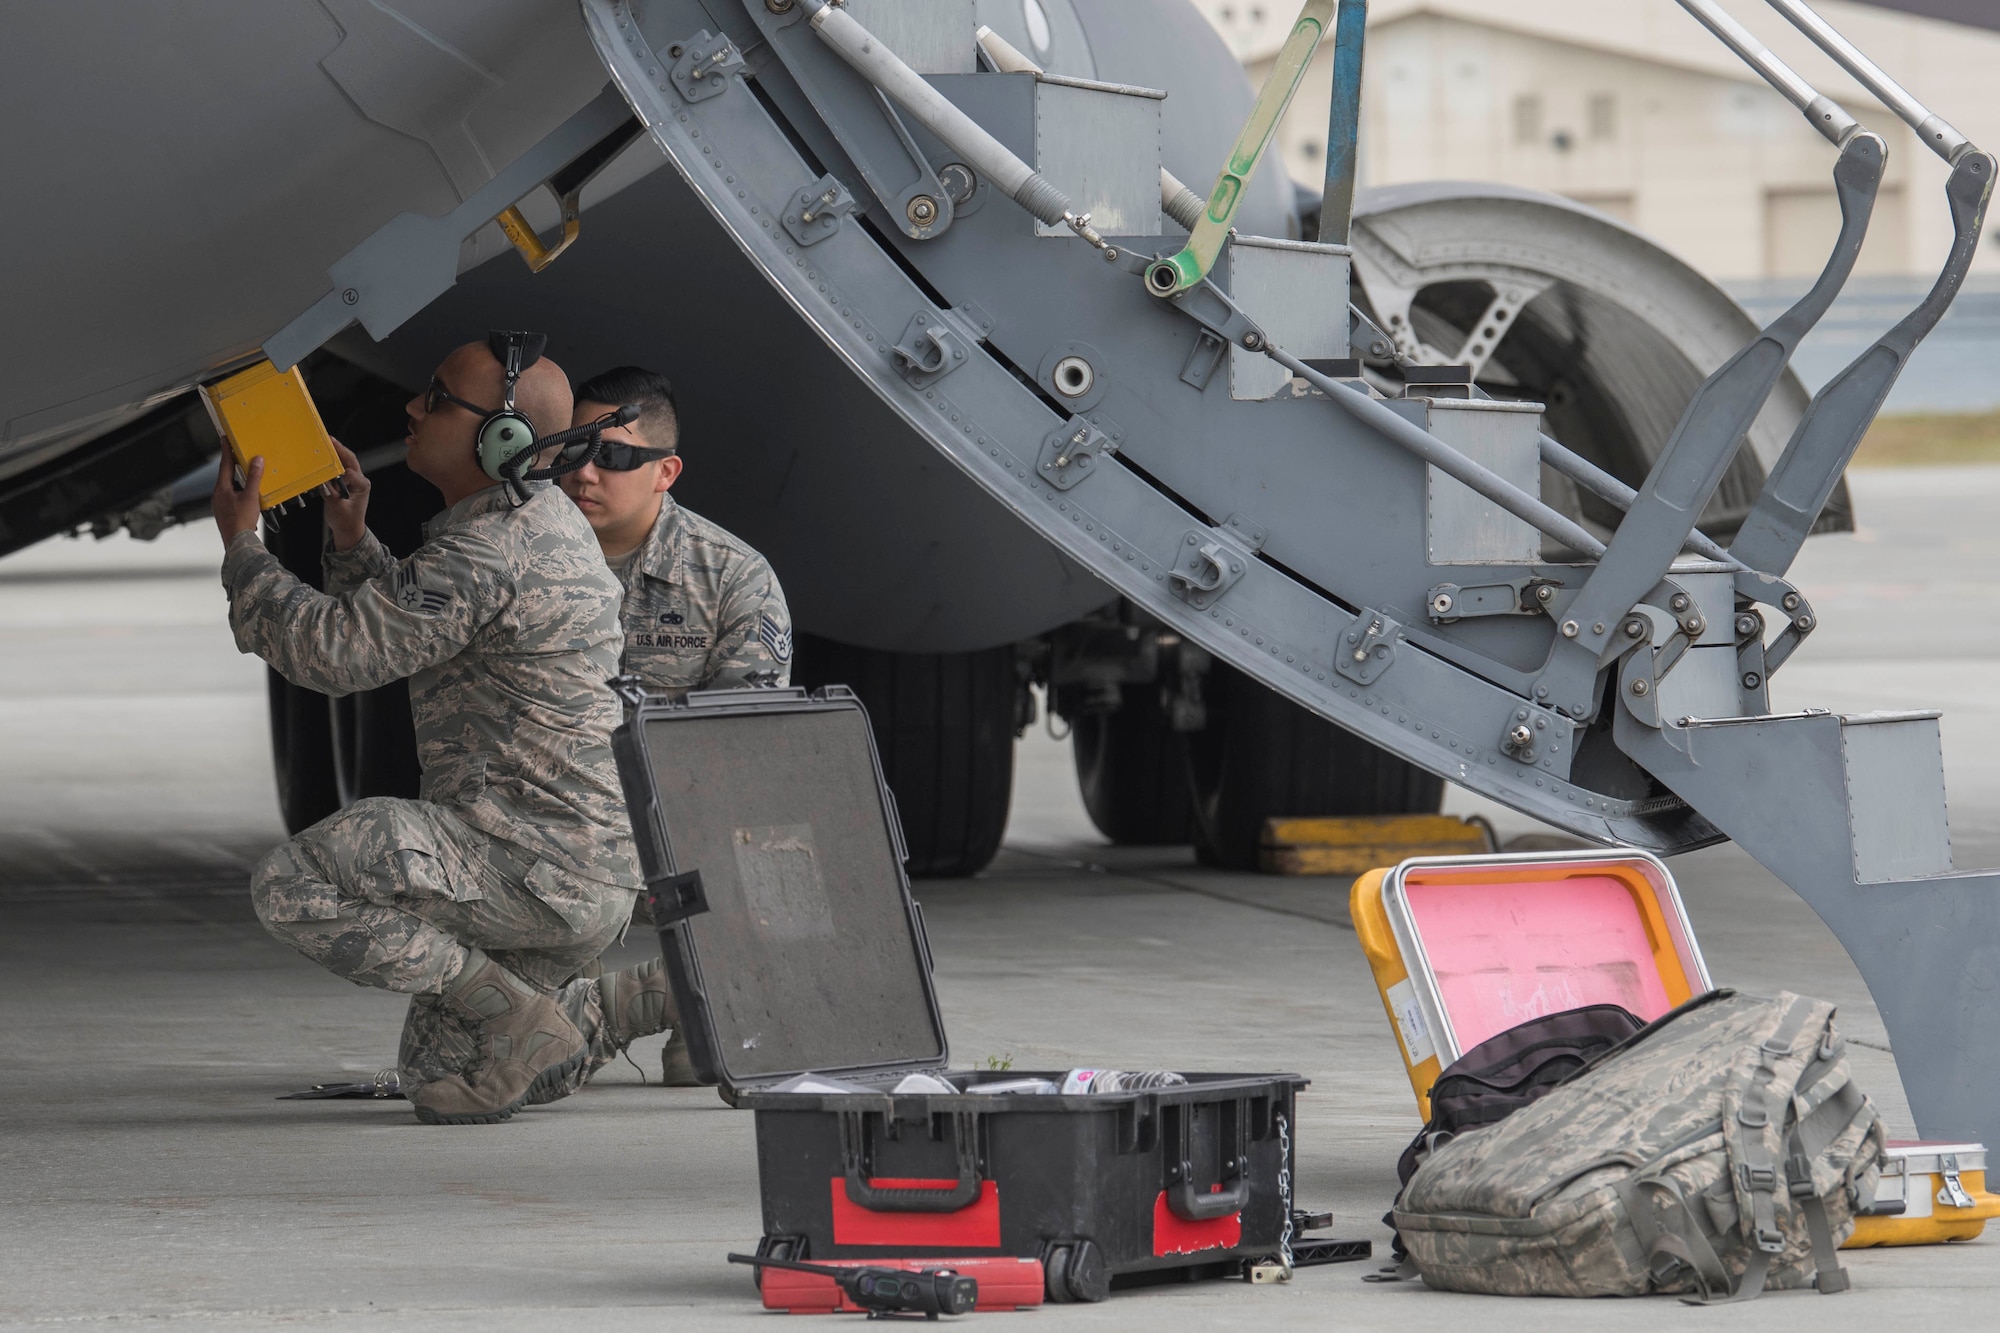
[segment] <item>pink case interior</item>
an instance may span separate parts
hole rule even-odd
[[[1409,909],[1461,1051],[1533,1017],[1591,1004],[1617,1003],[1648,1022],[1671,1009],[1638,905],[1625,884],[1608,876],[1581,876],[1500,884],[1405,883]]]

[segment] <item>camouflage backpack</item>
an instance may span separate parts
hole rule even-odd
[[[1502,1294],[1589,1296],[1675,1292],[1702,1303],[1752,1298],[1764,1289],[1816,1285],[1823,1294],[1847,1287],[1834,1250],[1852,1230],[1854,1211],[1873,1201],[1884,1145],[1884,1131],[1870,1101],[1852,1081],[1830,1004],[1782,992],[1770,1000],[1719,989],[1663,1017],[1541,1099],[1498,1122],[1443,1143],[1420,1167],[1397,1201],[1393,1221],[1426,1285],[1441,1289]]]

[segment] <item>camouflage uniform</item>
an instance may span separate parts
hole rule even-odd
[[[793,644],[791,618],[776,577],[765,558],[723,528],[680,507],[669,494],[662,496],[661,512],[628,570],[622,618],[626,636],[621,670],[642,677],[649,691],[678,699],[691,690],[789,683]]]
[[[478,1055],[478,1041],[437,1000],[476,947],[528,982],[553,992],[613,941],[628,921],[639,880],[609,738],[620,711],[607,685],[622,645],[617,589],[586,520],[560,491],[543,484],[516,513],[497,485],[462,501],[428,523],[426,544],[399,563],[371,533],[352,549],[325,555],[326,593],[316,592],[287,572],[250,532],[231,541],[222,568],[236,642],[300,686],[339,697],[407,677],[423,775],[419,800],[363,799],[268,854],[253,873],[252,896],[258,915],[272,933],[332,971],[358,983],[414,994],[400,1062],[408,1086],[463,1069]]]

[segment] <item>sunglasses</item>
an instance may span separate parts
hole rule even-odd
[[[494,415],[495,410],[479,406],[450,393],[440,378],[434,377],[429,383],[424,398],[425,415],[435,414],[441,404],[448,402],[482,417]]]
[[[634,470],[648,463],[673,456],[674,451],[605,440],[601,442],[591,464],[602,471],[625,472]]]

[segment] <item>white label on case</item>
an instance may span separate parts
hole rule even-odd
[[[1387,989],[1387,997],[1409,1065],[1414,1068],[1435,1056],[1437,1052],[1418,1001],[1413,981],[1407,978]]]

